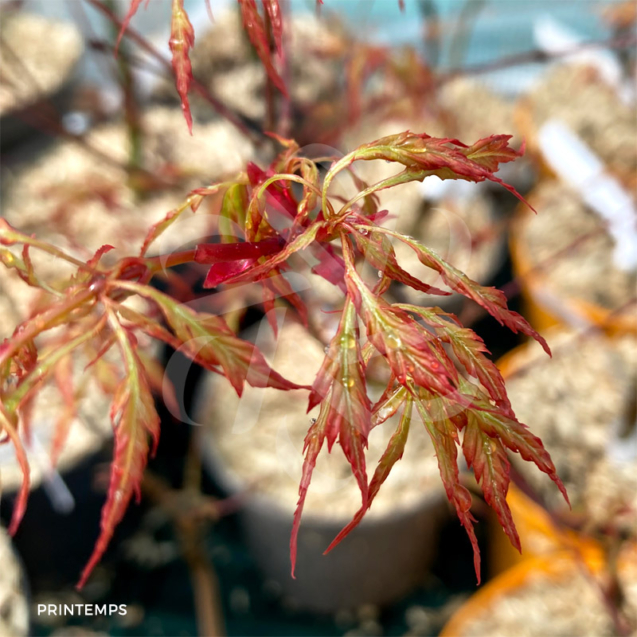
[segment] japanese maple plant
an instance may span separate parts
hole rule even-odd
[[[378,192],[432,176],[478,182],[491,180],[518,194],[495,175],[500,165],[521,155],[509,147],[509,135],[494,135],[467,145],[457,140],[432,138],[424,132],[406,131],[366,143],[343,157],[308,159],[293,140],[273,135],[279,153],[265,169],[250,163],[236,178],[185,193],[183,204],[150,229],[138,253],[110,263],[106,257],[112,246],[106,245],[85,261],[0,220],[1,262],[47,298],[0,346],[0,424],[4,440],[14,446],[24,477],[14,508],[10,531],[14,534],[25,511],[29,489],[29,468],[23,440],[28,439],[29,410],[45,382],[58,387],[71,416],[75,411],[71,360],[81,355],[88,363],[85,368],[112,397],[111,416],[114,435],[114,452],[99,538],[79,583],[83,584],[104,552],[133,495],[138,494],[145,465],[160,436],[160,423],[152,392],[162,379],[137,343],[142,333],[178,349],[208,370],[225,375],[239,396],[245,384],[287,391],[302,387],[273,371],[257,347],[234,333],[222,316],[197,311],[152,285],[153,279],[173,266],[188,263],[210,264],[204,287],[259,284],[265,311],[284,302],[306,320],[304,302],[284,274],[304,267],[342,289],[344,299],[337,328],[309,391],[308,410],[321,406],[305,437],[304,462],[290,546],[293,575],[300,518],[318,454],[338,442],[361,491],[361,508],[328,549],[336,544],[359,524],[407,444],[412,417],[422,421],[433,442],[444,488],[473,544],[476,573],[480,572],[470,492],[460,479],[458,448],[514,546],[521,547],[506,497],[510,480],[508,452],[516,452],[546,473],[568,497],[540,440],[515,418],[500,374],[479,336],[439,308],[392,303],[384,297],[393,280],[430,295],[462,294],[480,305],[501,323],[538,340],[549,354],[548,345],[519,314],[509,310],[502,291],[479,285],[420,242],[382,225],[390,212],[379,208]],[[264,0],[261,14],[253,0],[239,0],[244,27],[275,88],[287,91],[278,69],[284,56],[283,25],[278,0]],[[218,213],[219,240],[170,254],[152,254],[153,243],[182,215],[196,212],[205,197],[221,197]],[[188,55],[195,36],[181,0],[173,0],[171,47],[177,87],[188,127],[193,127],[187,98],[192,75]],[[375,427],[398,413],[398,425],[369,481],[366,465],[367,438]],[[42,282],[31,260],[32,251],[44,251],[73,266],[74,274],[52,287]],[[427,285],[400,267],[394,252],[394,242],[404,242],[425,266],[435,271],[446,290]],[[388,369],[386,390],[375,403],[370,399],[366,379],[370,357],[381,356]],[[382,160],[396,165],[398,173],[371,185],[356,175],[355,163]],[[337,175],[350,179],[356,193],[348,198],[334,192],[333,183]],[[362,275],[365,263],[379,273],[371,283]],[[104,382],[104,365],[119,375],[115,383]],[[59,448],[68,432],[68,418],[58,426],[67,428],[55,438]],[[133,0],[122,32],[141,1]]]

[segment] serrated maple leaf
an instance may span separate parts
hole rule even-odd
[[[325,358],[312,387],[308,403],[308,412],[317,405],[321,404],[320,425],[312,425],[317,435],[320,428],[320,443],[317,454],[325,439],[330,452],[334,443],[338,441],[350,465],[361,492],[362,507],[367,510],[368,490],[364,449],[367,445],[367,439],[371,426],[371,403],[367,395],[364,365],[361,353],[355,308],[349,300],[344,309],[338,329],[327,350]],[[295,548],[301,518],[301,514],[312,470],[304,468],[304,476],[308,473],[307,484],[302,486],[292,531],[292,544]],[[304,465],[312,468],[316,461],[315,446],[306,444],[306,457]],[[292,571],[294,575],[296,550],[291,553]]]
[[[457,460],[458,426],[454,421],[462,417],[457,414],[449,413],[447,404],[443,399],[421,389],[412,389],[412,394],[419,414],[433,443],[443,484],[448,498],[455,508],[457,514],[468,535],[473,548],[474,558],[474,566],[479,585],[480,581],[480,556],[478,544],[473,525],[476,520],[471,513],[472,498],[468,489],[461,484]]]
[[[114,395],[110,414],[114,429],[115,446],[109,487],[106,502],[103,507],[100,527],[101,531],[91,556],[81,575],[78,588],[83,587],[95,566],[99,562],[109,543],[115,528],[122,518],[134,493],[140,498],[140,484],[151,448],[150,442],[151,438],[155,449],[158,441],[160,422],[142,364],[137,354],[137,343],[133,335],[119,323],[115,313],[111,311],[109,315],[109,323],[116,336],[124,365],[125,375],[118,386]]]
[[[515,333],[521,332],[531,337],[541,344],[544,350],[550,355],[550,350],[546,341],[520,314],[508,309],[506,296],[502,291],[492,287],[482,286],[443,259],[433,251],[414,239],[386,229],[377,227],[370,230],[373,232],[384,233],[395,237],[409,246],[416,254],[420,262],[424,265],[439,273],[444,283],[456,292],[478,303],[501,324],[505,325]]]
[[[192,117],[188,97],[188,92],[192,79],[192,68],[189,56],[190,49],[194,46],[195,36],[194,30],[184,6],[183,0],[172,0],[171,32],[169,44],[172,55],[172,65],[175,76],[176,87],[181,100],[181,106],[190,132],[192,135]]]
[[[482,491],[486,501],[496,513],[503,529],[515,548],[521,552],[520,540],[506,498],[510,482],[510,465],[506,451],[499,439],[490,437],[481,428],[474,414],[470,412],[467,417],[467,423],[463,431],[462,449],[469,469],[473,469],[477,481]]]
[[[365,325],[368,338],[374,346],[386,359],[395,377],[401,384],[406,385],[411,381],[420,387],[428,388],[437,393],[446,394],[454,391],[457,374],[455,367],[436,338],[425,330],[405,312],[399,308],[391,306],[368,288],[354,269],[352,249],[344,242],[344,254],[347,267],[346,283],[348,292]]]
[[[154,302],[164,315],[174,335],[179,350],[209,370],[225,375],[240,396],[246,382],[255,387],[270,387],[282,390],[298,389],[304,387],[287,380],[270,368],[262,354],[255,345],[238,337],[221,317],[196,311],[151,287],[127,281],[117,281],[115,286],[129,290]],[[224,244],[230,247],[234,244]]]
[[[458,140],[449,138],[435,138],[423,133],[419,134],[407,131],[387,136],[361,146],[341,160],[337,165],[341,169],[357,160],[383,160],[400,164],[405,166],[405,171],[382,181],[378,189],[383,189],[411,181],[422,181],[426,176],[436,175],[442,179],[461,179],[474,182],[492,181],[502,186],[527,205],[529,205],[516,189],[503,181],[494,174],[502,163],[509,162],[520,156],[523,151],[516,151],[508,147],[511,135],[496,135],[479,140],[472,146],[467,146]]]
[[[471,403],[469,410],[481,430],[490,437],[499,439],[506,448],[519,454],[524,460],[532,462],[556,484],[569,506],[570,502],[565,488],[558,475],[554,464],[548,452],[539,438],[533,434],[525,424],[519,422],[512,413],[507,413],[493,405],[482,391],[474,385],[461,378],[460,389]]]
[[[384,235],[355,232],[354,239],[358,248],[363,254],[368,262],[381,273],[395,281],[399,282],[424,293],[449,297],[450,293],[429,285],[414,277],[400,267],[397,261],[394,249],[388,237]]]
[[[325,551],[324,555],[328,553],[340,543],[362,520],[366,512],[370,508],[375,497],[396,463],[402,458],[409,433],[413,403],[411,399],[403,397],[404,410],[396,429],[389,441],[386,449],[380,459],[376,468],[368,489],[367,506],[360,509],[355,515],[350,523],[341,530]]]
[[[397,304],[403,309],[420,317],[434,332],[442,341],[450,345],[453,352],[468,374],[478,379],[498,406],[506,411],[511,409],[510,403],[506,393],[505,383],[499,370],[495,363],[485,355],[489,353],[482,339],[472,330],[463,327],[455,316],[447,313],[437,308],[425,308],[407,304]]]

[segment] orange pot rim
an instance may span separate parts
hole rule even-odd
[[[560,296],[556,294],[551,294],[555,299],[559,297],[565,313],[561,316],[548,307],[538,298],[539,294],[543,289],[551,292],[551,286],[548,277],[535,267],[528,251],[522,238],[524,226],[528,223],[534,213],[521,204],[518,208],[511,223],[510,229],[509,246],[515,274],[522,279],[522,288],[526,290],[529,301],[539,307],[543,313],[547,313],[559,323],[569,325],[569,321],[565,316],[572,315],[574,320],[582,323],[600,327],[614,333],[637,333],[637,317],[629,313],[619,312],[615,309],[606,308],[586,300],[578,298]]]
[[[492,605],[498,599],[524,586],[530,577],[538,573],[544,574],[552,580],[557,580],[566,576],[581,564],[595,574],[599,573],[605,564],[601,549],[594,549],[586,552],[570,551],[566,550],[549,555],[530,557],[497,576],[474,594],[471,598],[457,610],[440,633],[440,637],[457,637],[462,634],[462,628]]]

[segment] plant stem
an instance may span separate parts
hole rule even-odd
[[[34,237],[26,235],[14,229],[9,223],[4,220],[0,219],[0,244],[5,245],[12,245],[17,243],[25,245],[29,245],[69,262],[79,267],[87,267],[84,262],[69,255],[63,251],[48,243],[40,241]]]
[[[126,42],[121,42],[119,49],[117,59],[119,82],[120,80],[124,101],[124,111],[126,126],[128,131],[129,149],[129,170],[136,171],[142,169],[142,130],[138,102],[135,87],[133,74],[129,58],[129,48]],[[114,15],[118,12],[115,0],[104,0],[105,4]],[[116,41],[118,34],[117,28],[111,28],[113,40]]]
[[[74,310],[86,304],[90,301],[95,299],[97,295],[97,291],[88,288],[56,305],[36,316],[28,322],[24,328],[10,340],[5,342],[4,346],[0,350],[0,366],[15,355],[24,344],[33,339],[44,331],[56,325],[58,321],[68,315]]]
[[[180,265],[191,263],[195,262],[195,257],[196,249],[190,250],[152,257],[144,259],[144,262],[151,274],[151,276],[156,274],[164,269]]]

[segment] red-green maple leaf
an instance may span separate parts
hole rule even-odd
[[[287,380],[270,368],[262,354],[253,344],[238,337],[220,316],[198,312],[151,287],[131,282],[118,281],[116,286],[136,293],[153,301],[164,315],[174,335],[174,341],[180,351],[211,371],[223,373],[241,396],[245,382],[256,387],[271,387],[283,390],[303,388],[301,386]],[[146,322],[143,327],[148,328]],[[230,247],[234,244],[225,244]]]
[[[431,388],[433,392],[444,394],[454,391],[454,382],[457,377],[457,371],[438,340],[424,329],[405,312],[399,308],[391,306],[367,287],[354,268],[352,251],[345,240],[344,245],[345,260],[348,267],[346,282],[348,292],[364,322],[369,340],[380,353],[386,358],[395,377],[401,384],[406,385],[411,380],[421,387]]]
[[[367,510],[371,507],[372,503],[380,488],[387,478],[396,462],[402,458],[406,444],[409,432],[413,402],[410,398],[403,398],[404,410],[398,425],[390,440],[386,449],[378,463],[368,489],[367,506],[360,509],[349,524],[342,529],[325,551],[325,555],[338,545],[362,520]]]
[[[111,476],[106,503],[102,509],[101,532],[89,561],[83,571],[78,588],[85,584],[95,565],[99,562],[109,543],[115,528],[122,518],[133,495],[140,497],[140,484],[151,448],[150,443],[151,438],[155,448],[158,442],[160,422],[142,364],[137,354],[137,345],[134,336],[120,324],[115,314],[111,312],[109,322],[116,336],[124,365],[125,375],[116,389],[111,408],[111,417],[114,429],[115,443],[114,457],[111,467]]]
[[[309,398],[308,412],[317,404],[321,404],[320,416],[311,428],[306,441],[304,470],[292,532],[291,549],[292,575],[294,573],[296,558],[296,545],[302,511],[313,468],[323,442],[327,439],[328,451],[337,440],[349,463],[360,490],[363,509],[367,509],[368,491],[364,449],[371,426],[371,404],[367,394],[364,365],[361,353],[355,308],[349,301],[345,306],[339,327],[327,350],[325,359],[318,373]]]
[[[421,389],[414,389],[412,392],[418,412],[429,434],[434,446],[440,473],[448,499],[454,506],[459,519],[466,531],[473,547],[475,571],[480,584],[480,556],[478,544],[473,525],[476,520],[471,513],[472,498],[468,489],[461,484],[457,461],[458,427],[456,421],[463,418],[458,414],[450,413],[450,409],[454,409],[454,405],[449,406],[441,397],[433,395]]]
[[[504,530],[514,547],[521,551],[520,540],[506,498],[510,482],[510,465],[506,451],[499,439],[488,436],[480,427],[474,414],[470,412],[467,418],[467,423],[464,429],[462,445],[463,451],[468,467],[473,469],[477,482],[481,488],[486,501],[495,511]]]
[[[445,284],[455,291],[473,300],[485,309],[497,320],[515,333],[521,332],[533,338],[540,343],[545,351],[550,355],[550,350],[545,340],[520,314],[508,309],[506,297],[502,291],[492,287],[483,286],[474,281],[440,257],[433,251],[414,239],[382,228],[375,228],[371,231],[392,235],[413,249],[422,264],[438,272]]]
[[[434,332],[443,342],[450,344],[453,352],[468,374],[478,379],[498,406],[505,410],[510,410],[510,403],[507,396],[504,380],[495,363],[485,355],[489,353],[482,339],[472,330],[462,327],[454,315],[446,313],[438,308],[426,308],[405,304],[398,304],[401,308],[420,317]]]

